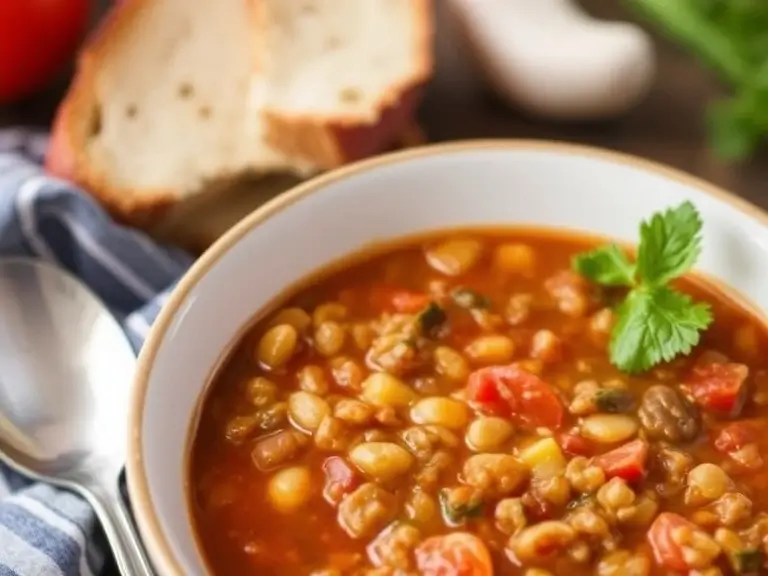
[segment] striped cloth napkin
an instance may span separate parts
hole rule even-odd
[[[40,258],[65,268],[79,277],[109,306],[138,350],[168,291],[193,260],[188,254],[157,245],[143,234],[114,223],[102,209],[72,184],[46,176],[40,167],[47,142],[46,134],[25,130],[0,130],[0,256],[23,255]],[[0,463],[0,576],[90,576],[102,573],[106,558],[106,545],[100,528],[89,506],[77,496],[44,484],[31,482]]]

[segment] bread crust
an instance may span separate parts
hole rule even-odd
[[[384,149],[408,128],[414,117],[425,86],[432,76],[434,66],[433,57],[434,17],[432,0],[412,0],[416,37],[412,39],[414,50],[413,73],[396,84],[380,97],[376,104],[373,124],[352,114],[331,117],[308,114],[304,115],[288,114],[268,109],[262,111],[265,126],[265,136],[269,145],[291,158],[307,162],[324,169],[331,169],[376,153]],[[260,0],[252,0],[251,4],[255,30],[263,30],[267,23],[266,5]],[[264,53],[263,47],[259,52]]]
[[[119,3],[109,12],[102,23],[92,35],[78,59],[75,75],[64,99],[58,109],[53,123],[50,141],[45,160],[45,168],[50,174],[75,183],[90,193],[119,221],[139,226],[144,226],[161,218],[178,199],[178,192],[170,189],[139,190],[114,186],[110,181],[105,168],[95,163],[88,153],[89,137],[99,129],[100,114],[96,91],[96,79],[98,67],[109,55],[114,46],[119,43],[122,35],[129,32],[134,20],[141,17],[141,13],[151,0],[132,0]]]

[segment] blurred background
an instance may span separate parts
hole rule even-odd
[[[735,93],[734,84],[720,65],[718,53],[706,54],[707,46],[691,46],[690,37],[700,33],[695,29],[685,29],[691,22],[666,22],[668,32],[661,34],[664,15],[651,17],[627,3],[614,0],[582,0],[578,3],[593,17],[639,23],[652,39],[656,67],[647,95],[611,120],[573,118],[565,121],[527,113],[494,94],[470,64],[466,42],[458,32],[454,21],[447,14],[447,1],[436,0],[436,70],[418,112],[417,122],[427,141],[434,142],[474,138],[541,138],[583,143],[626,152],[666,163],[721,185],[767,209],[768,195],[765,184],[768,179],[768,164],[764,151],[740,140],[732,151],[722,154],[713,145],[712,129],[707,122],[709,105],[721,96]],[[54,74],[49,70],[43,74],[40,88],[16,101],[0,105],[0,126],[35,126],[46,130],[70,79],[67,71]],[[61,4],[61,12],[56,16],[68,30],[76,32],[79,20],[86,17],[89,28],[100,19],[111,3],[104,0],[95,0],[88,7],[88,15],[82,16],[82,2],[71,0],[49,1],[49,5]],[[34,50],[56,52],[52,60],[61,60],[69,48],[66,37],[58,47],[53,41],[36,38]],[[768,14],[768,8],[763,1],[731,0],[729,4],[743,10]],[[687,1],[669,0],[668,5],[678,10],[684,5],[708,6],[717,12],[719,3],[713,0]],[[0,10],[0,19],[9,22],[17,5],[25,4],[27,0],[5,0],[5,16]],[[9,58],[2,50],[12,50],[12,39],[0,37],[0,62]],[[722,22],[724,37],[732,33],[730,16],[726,13]],[[20,35],[29,33],[23,23],[14,27]],[[635,4],[647,4],[652,12],[659,3],[650,0]],[[762,114],[768,117],[768,99],[764,99]],[[759,39],[768,54],[762,31]],[[561,3],[546,1],[541,6]],[[72,53],[65,56],[71,64]]]

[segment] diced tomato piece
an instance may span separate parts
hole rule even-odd
[[[613,450],[598,456],[593,459],[593,463],[603,469],[608,478],[618,477],[630,482],[638,480],[644,477],[645,473],[645,465],[648,453],[648,447],[647,443],[641,440],[634,440]]]
[[[768,431],[766,421],[759,419],[745,420],[729,424],[720,430],[714,439],[714,447],[719,451],[729,456],[739,467],[733,473],[753,471],[763,468],[764,463],[761,451],[762,439]]]
[[[547,427],[555,429],[561,425],[564,417],[564,408],[561,400],[551,387],[537,376],[526,371],[516,365],[493,366],[480,369],[470,374],[467,390],[467,398],[478,405],[479,409],[492,414],[511,417],[523,425],[534,427]]]
[[[714,442],[715,448],[724,453],[729,453],[739,450],[748,444],[758,441],[758,434],[757,427],[752,423],[747,421],[733,422],[721,429]]]
[[[391,300],[392,305],[397,312],[406,313],[414,313],[419,311],[426,307],[430,302],[430,295],[402,290],[394,293]]]
[[[360,483],[360,479],[357,473],[342,457],[333,456],[326,459],[323,464],[323,469],[325,476],[324,496],[331,503],[337,504],[345,494],[353,491]]]
[[[593,454],[593,447],[590,442],[578,433],[568,432],[559,435],[558,440],[562,450],[568,454],[575,456],[587,456]]]
[[[375,308],[409,314],[418,312],[424,308],[430,303],[431,297],[427,294],[386,285],[377,286],[371,291],[370,296],[371,303]]]
[[[746,365],[734,363],[712,363],[703,365],[695,365],[682,387],[704,408],[726,414],[733,417],[738,416],[745,402],[747,393],[746,381],[749,371]]]
[[[488,414],[507,417],[512,413],[515,400],[508,390],[499,386],[495,379],[478,376],[476,372],[470,375],[467,391],[467,396],[470,401],[478,404],[482,411]]]
[[[472,534],[464,532],[455,532],[444,535],[429,537],[416,547],[415,554],[416,562],[419,573],[423,576],[493,576],[493,567],[491,558],[487,548],[481,539]]]
[[[674,540],[672,536],[673,530],[682,527],[688,527],[693,530],[698,530],[698,527],[678,514],[667,512],[662,512],[651,525],[648,535],[648,541],[653,551],[655,559],[658,565],[666,569],[686,573],[691,568],[685,560],[682,549]]]

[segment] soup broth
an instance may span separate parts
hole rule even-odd
[[[394,576],[585,575],[740,574],[762,573],[768,524],[768,469],[762,460],[768,449],[766,332],[762,323],[711,285],[693,277],[675,284],[695,300],[710,303],[714,320],[692,352],[640,374],[623,374],[609,359],[610,334],[623,291],[595,286],[571,270],[572,256],[597,245],[592,238],[535,230],[485,230],[446,233],[393,246],[384,253],[359,257],[295,292],[247,331],[214,378],[194,432],[189,472],[192,519],[211,572],[222,575]]]

